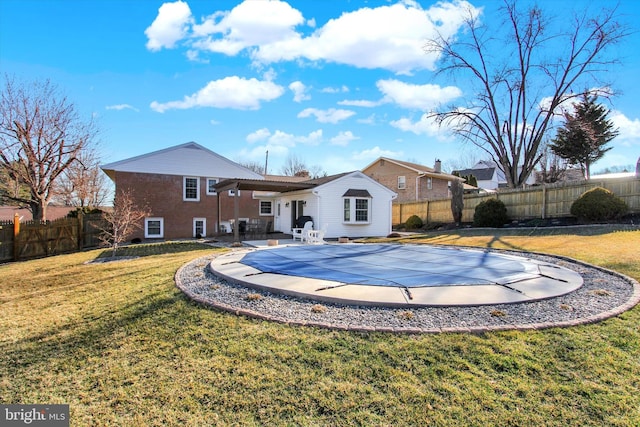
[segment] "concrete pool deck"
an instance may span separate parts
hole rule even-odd
[[[472,306],[521,303],[556,297],[577,290],[583,283],[582,276],[577,272],[548,263],[528,259],[524,256],[511,258],[529,263],[540,273],[533,277],[524,277],[509,283],[457,284],[406,288],[408,287],[355,284],[294,275],[287,275],[264,272],[241,262],[245,255],[256,250],[270,250],[293,246],[310,246],[289,240],[279,240],[277,246],[269,246],[269,240],[243,242],[252,248],[234,251],[217,257],[210,262],[210,269],[215,275],[236,284],[274,293],[304,298],[321,302],[363,306],[377,306],[399,308],[406,308],[430,306]],[[362,245],[352,243],[334,244],[346,249],[351,245]],[[472,249],[476,252],[485,252],[479,249]]]

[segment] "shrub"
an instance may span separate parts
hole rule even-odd
[[[78,216],[81,211],[83,215],[100,214],[104,211],[97,208],[85,207],[79,207],[74,210],[70,211],[67,215],[68,218],[77,218]]]
[[[423,227],[423,222],[421,218],[416,215],[412,215],[412,216],[408,218],[405,224],[407,229],[419,229]]]
[[[501,227],[509,221],[506,208],[503,202],[497,199],[492,198],[482,202],[475,207],[473,225],[477,227]]]
[[[604,221],[619,218],[627,212],[628,207],[624,201],[605,188],[597,187],[583,193],[572,205],[570,210],[571,214],[577,217],[581,220],[590,221]]]

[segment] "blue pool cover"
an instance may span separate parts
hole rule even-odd
[[[538,263],[525,258],[480,250],[462,249],[416,245],[363,244],[345,244],[341,245],[301,245],[254,251],[244,256],[240,262],[263,272],[311,278],[351,284],[405,287],[423,287],[430,286],[495,284],[504,285],[541,276]]]

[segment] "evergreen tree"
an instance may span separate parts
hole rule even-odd
[[[564,126],[559,128],[556,136],[550,146],[552,151],[572,165],[580,165],[585,178],[589,179],[591,165],[596,161],[602,158],[612,147],[605,146],[618,135],[619,131],[615,129],[612,121],[607,119],[609,110],[601,104],[597,104],[597,96],[591,96],[584,94],[580,103],[574,104],[574,113],[564,112]]]

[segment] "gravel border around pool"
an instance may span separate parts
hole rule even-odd
[[[365,332],[426,333],[455,332],[482,332],[502,330],[528,330],[555,327],[565,327],[598,322],[625,312],[640,302],[640,284],[634,279],[619,273],[566,257],[552,256],[535,253],[489,249],[496,252],[523,256],[569,268],[581,274],[584,280],[583,287],[566,295],[538,301],[513,304],[498,304],[494,305],[405,308],[395,308],[356,306],[325,303],[261,291],[227,282],[211,273],[209,263],[217,254],[198,258],[182,266],[175,274],[176,286],[191,299],[209,307],[239,315],[288,324],[312,326],[324,328]]]

